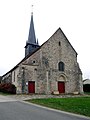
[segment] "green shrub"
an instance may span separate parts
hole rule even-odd
[[[83,85],[83,88],[84,92],[90,92],[90,84],[87,84]]]

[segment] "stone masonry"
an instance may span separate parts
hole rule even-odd
[[[59,28],[43,45],[32,54],[26,58],[22,60],[15,69],[11,70],[11,73],[13,73],[13,71],[17,74],[15,79],[13,83],[16,85],[17,89],[17,93],[23,93],[21,92],[28,93],[29,93],[29,86],[28,82],[30,81],[34,81],[35,83],[35,93],[40,94],[51,94],[55,91],[59,91],[60,89],[62,90],[64,94],[67,94],[75,92],[81,93],[83,92],[82,81],[82,73],[80,69],[79,65],[77,61],[77,53],[68,40],[60,28]],[[59,70],[59,65],[60,61],[64,66],[64,70]],[[62,88],[59,88],[59,83],[63,85]],[[63,90],[62,89],[65,89],[65,91]],[[4,75],[3,78],[5,77]],[[16,84],[15,82],[16,80]],[[22,90],[23,88],[23,92]]]

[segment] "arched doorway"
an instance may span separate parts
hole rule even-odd
[[[58,83],[58,89],[59,93],[65,93],[65,77],[64,76],[60,76]]]
[[[58,89],[59,93],[65,93],[65,83],[60,81],[58,81]]]

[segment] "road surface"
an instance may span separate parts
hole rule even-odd
[[[10,98],[3,96],[0,95],[0,120],[90,120],[89,118],[82,117],[78,116],[76,116],[69,114],[64,113],[52,110],[45,108],[39,107],[32,104],[28,104],[24,102],[15,100],[15,99]]]

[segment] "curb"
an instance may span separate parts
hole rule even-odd
[[[31,105],[41,108],[51,111],[59,112],[60,113],[69,115],[74,116],[79,118],[83,118],[89,120],[90,120],[90,117],[89,117],[82,115],[77,114],[64,111],[58,110],[51,108],[39,105],[32,103],[24,101],[20,101],[20,102]]]

